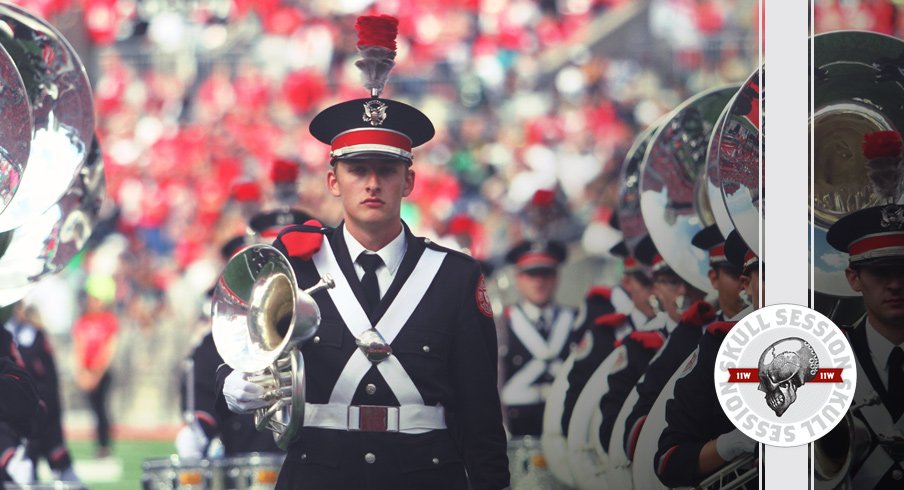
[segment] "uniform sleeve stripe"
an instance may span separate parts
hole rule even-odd
[[[664,473],[668,464],[668,462],[673,453],[680,447],[676,445],[670,448],[662,457],[657,468],[657,474],[661,477]]]

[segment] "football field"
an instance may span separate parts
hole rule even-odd
[[[113,444],[111,457],[96,459],[94,453],[95,449],[93,441],[85,440],[77,440],[69,441],[69,445],[75,464],[75,469],[79,477],[86,486],[92,490],[128,490],[141,488],[141,465],[144,460],[167,457],[175,451],[174,443],[170,440],[116,439]]]

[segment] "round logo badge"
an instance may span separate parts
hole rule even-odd
[[[746,316],[729,331],[718,352],[714,373],[715,387],[720,404],[731,422],[742,432],[754,440],[772,446],[789,447],[810,443],[826,434],[844,418],[853,400],[856,382],[856,370],[853,351],[842,331],[829,319],[817,311],[799,305],[779,304],[762,308]]]

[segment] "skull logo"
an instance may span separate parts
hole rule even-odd
[[[780,417],[796,400],[796,392],[801,386],[815,377],[819,367],[819,361],[815,351],[809,343],[800,338],[793,337],[775,342],[761,354],[759,361],[759,378],[760,382],[758,389],[766,393],[765,399],[768,406]]]

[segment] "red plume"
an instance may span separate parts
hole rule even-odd
[[[357,48],[364,48],[370,46],[378,46],[383,47],[391,51],[396,51],[397,47],[396,43],[396,39],[398,32],[398,19],[394,17],[386,15],[367,15],[358,17],[355,26],[358,33],[358,39]]]

